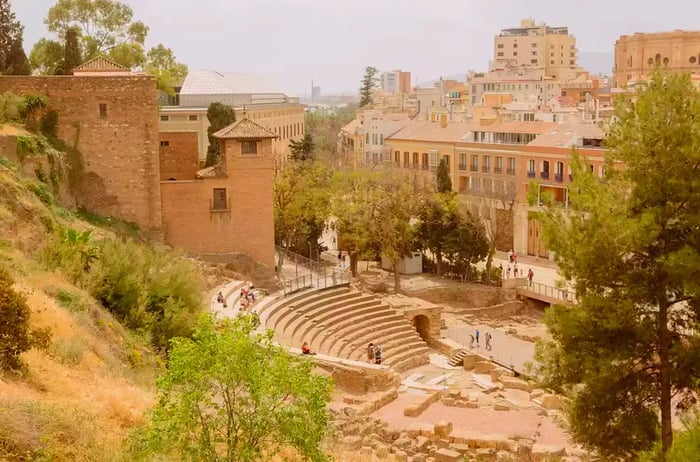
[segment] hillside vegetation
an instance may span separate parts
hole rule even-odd
[[[67,175],[41,175],[47,153],[37,146],[34,151],[12,160],[0,152],[0,301],[4,302],[0,316],[0,356],[9,356],[16,350],[17,364],[4,363],[0,374],[0,460],[119,460],[122,445],[129,431],[142,422],[144,412],[153,406],[155,399],[155,378],[163,368],[162,354],[172,336],[190,336],[196,319],[203,309],[204,280],[196,263],[168,249],[154,249],[138,238],[138,229],[133,225],[65,209],[59,205],[60,183],[67,181]],[[18,147],[27,139],[47,139],[25,131],[21,126],[5,125],[2,130],[4,146],[10,145],[13,137]],[[24,329],[25,339],[15,345],[9,345],[14,338],[2,334],[9,331],[21,338]],[[48,152],[57,160],[62,153],[53,150]],[[16,309],[7,309],[9,299]]]

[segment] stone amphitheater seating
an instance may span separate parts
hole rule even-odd
[[[383,351],[383,363],[400,372],[429,362],[427,346],[404,317],[376,298],[345,286],[337,286],[329,289],[304,291],[281,299],[266,301],[255,308],[266,328],[274,330],[277,342],[292,346],[299,346],[306,340],[313,350],[321,354],[357,361],[365,361],[367,344],[371,342],[381,344]]]
[[[211,297],[211,311],[222,317],[229,317],[236,316],[240,310],[240,289],[245,286],[245,281],[235,281],[235,280],[228,283],[219,289],[226,300],[226,308],[216,301],[218,291],[214,291]],[[251,308],[255,309],[257,305],[261,303],[261,299],[263,299],[263,293],[257,289],[254,290],[256,301]]]

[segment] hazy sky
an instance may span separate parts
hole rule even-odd
[[[301,97],[313,78],[324,93],[357,90],[364,66],[372,65],[381,69],[402,69],[412,71],[414,83],[471,69],[486,70],[493,48],[493,37],[501,28],[518,27],[522,18],[531,17],[554,26],[568,26],[581,52],[613,52],[615,40],[622,34],[680,29],[700,29],[700,1],[690,0],[297,0],[123,0],[134,8],[135,17],[150,27],[148,45],[162,43],[174,50],[179,60],[196,69],[259,73]],[[28,50],[41,37],[48,34],[42,20],[56,0],[10,0],[18,17],[25,26],[25,45]]]

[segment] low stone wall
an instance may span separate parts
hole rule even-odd
[[[415,400],[404,408],[404,415],[410,417],[415,417],[419,416],[423,412],[431,405],[435,403],[439,400],[441,396],[441,392],[434,392],[436,393],[431,393],[424,396],[417,396]]]
[[[465,349],[462,345],[450,339],[443,338],[441,339],[431,339],[427,342],[430,347],[436,350],[442,354],[450,358],[460,350]]]
[[[407,295],[420,298],[439,305],[445,302],[458,302],[466,308],[476,308],[496,305],[510,301],[516,300],[517,296],[514,289],[505,289],[498,287],[491,287],[474,284],[466,284],[444,287],[429,288],[407,292]]]
[[[526,303],[520,300],[512,300],[514,301],[509,301],[496,305],[470,309],[468,310],[468,314],[473,315],[486,315],[499,317],[500,316],[506,316],[520,314],[528,307]]]
[[[401,381],[399,375],[389,367],[348,360],[325,355],[310,355],[305,357],[310,359],[320,368],[331,376],[337,389],[353,394],[359,394],[386,391],[399,386]],[[301,354],[301,350],[297,348],[288,348],[291,353]]]

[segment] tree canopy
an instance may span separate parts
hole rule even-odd
[[[441,159],[438,166],[436,181],[437,181],[437,191],[440,193],[446,193],[452,191],[452,183],[450,175],[449,166],[445,159]]]
[[[306,132],[301,140],[290,140],[289,147],[291,152],[290,157],[294,160],[298,160],[303,161],[308,160],[312,160],[314,157],[316,146],[311,133]]]
[[[58,0],[56,4],[50,8],[45,22],[49,31],[56,38],[42,38],[33,47],[30,57],[31,67],[40,74],[69,73],[75,67],[74,63],[79,58],[86,60],[102,55],[126,67],[140,69],[156,77],[159,89],[171,93],[173,83],[187,74],[187,67],[177,62],[172,51],[160,44],[146,52],[145,41],[149,30],[146,25],[133,19],[133,11],[131,7],[116,0]]]
[[[31,71],[27,57],[23,48],[23,36],[24,26],[17,20],[15,15],[11,8],[9,0],[0,0],[0,74],[11,75],[28,75]]]
[[[620,101],[616,110],[617,122],[610,127],[607,145],[605,176],[601,179],[592,175],[579,155],[574,156],[570,203],[567,211],[550,204],[540,218],[544,225],[546,238],[564,277],[575,284],[577,303],[573,308],[555,307],[545,315],[552,339],[539,346],[538,354],[546,384],[573,397],[568,414],[572,434],[576,440],[606,456],[630,458],[652,446],[660,438],[663,453],[671,449],[673,438],[671,425],[674,403],[682,409],[695,399],[694,392],[700,385],[700,339],[698,332],[700,313],[700,128],[700,97],[687,75],[655,73],[644,90]]]
[[[365,72],[363,77],[361,81],[360,94],[360,99],[358,107],[365,107],[373,102],[373,91],[376,86],[378,78],[377,75],[379,71],[375,67],[369,66],[365,68]]]
[[[207,115],[210,125],[207,130],[209,143],[205,164],[206,167],[215,165],[221,160],[221,147],[218,139],[212,135],[222,129],[235,122],[236,120],[235,110],[230,106],[219,102],[212,102],[207,109]]]
[[[158,401],[145,428],[133,435],[134,458],[141,460],[161,456],[165,460],[212,460],[234,462],[269,460],[282,448],[293,448],[310,461],[329,461],[319,445],[328,429],[329,418],[326,406],[332,386],[330,378],[313,373],[313,363],[273,345],[271,331],[266,334],[255,333],[260,322],[251,314],[215,323],[209,316],[201,320],[192,339],[177,338],[173,342],[166,373],[157,381]]]

